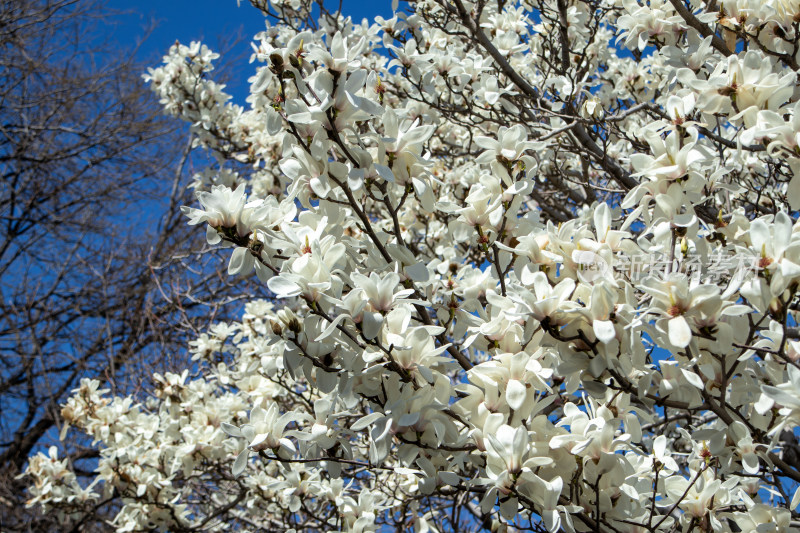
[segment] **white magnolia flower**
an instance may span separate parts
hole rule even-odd
[[[395,273],[389,273],[381,277],[373,271],[368,277],[358,273],[354,273],[350,276],[355,284],[354,290],[361,290],[367,301],[367,309],[363,310],[362,318],[365,338],[371,339],[376,336],[386,314],[391,311],[397,301],[405,298],[413,293],[414,289],[402,289],[395,292],[400,282],[400,276]]]
[[[689,279],[683,274],[673,273],[663,281],[650,278],[643,289],[654,298],[649,312],[662,317],[656,324],[659,329],[666,332],[671,344],[681,349],[687,347],[693,338],[693,330],[713,329],[717,322],[725,316],[738,314],[748,309],[732,305],[726,300],[727,294],[721,293],[716,285],[700,284],[698,278]]]
[[[219,185],[212,187],[211,191],[197,191],[197,200],[201,203],[202,209],[198,209],[187,207],[182,207],[182,212],[190,218],[189,224],[195,225],[204,222],[208,223],[207,237],[209,244],[218,244],[221,240],[220,231],[232,230],[236,236],[242,237],[247,236],[250,232],[248,217],[250,211],[245,212],[245,192],[244,187],[238,187],[234,189],[225,186]]]
[[[306,0],[252,1],[272,22],[255,38],[247,107],[239,106],[213,78],[215,54],[199,43],[175,46],[147,78],[167,112],[190,123],[194,147],[208,151],[207,166],[193,177],[200,207],[182,209],[192,225],[206,223],[208,242],[233,248],[227,272],[243,277],[255,269],[259,279],[240,280],[242,295],[272,296],[270,302],[239,300],[228,286],[224,293],[244,307],[242,320],[231,320],[224,308],[188,290],[192,321],[207,304],[227,317],[187,340],[192,363],[143,381],[140,387],[102,389],[98,380],[84,380],[63,403],[65,442],[92,442],[97,472],[78,477],[78,464],[59,451],[27,458],[30,501],[68,530],[96,519],[96,502],[104,501],[110,525],[118,531],[235,529],[376,531],[399,528],[435,533],[472,513],[492,532],[530,528],[552,531],[791,531],[800,491],[789,499],[785,480],[798,477],[790,462],[800,415],[800,340],[796,339],[800,282],[799,178],[796,0],[695,2],[611,0],[600,8],[588,2],[415,2],[391,18],[359,21]],[[194,281],[212,280],[186,256]],[[13,367],[2,379],[16,388]],[[607,44],[623,41],[630,54]]]
[[[337,293],[341,288],[341,281],[332,271],[343,257],[345,252],[345,246],[340,243],[334,244],[325,250],[317,241],[309,241],[301,255],[290,262],[279,275],[269,279],[267,284],[270,290],[279,298],[286,298],[301,295],[310,301],[319,301],[326,292],[335,298]]]

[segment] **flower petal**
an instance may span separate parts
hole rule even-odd
[[[670,342],[677,347],[684,348],[689,345],[692,337],[692,333],[688,323],[683,316],[678,316],[668,320],[668,333]]]

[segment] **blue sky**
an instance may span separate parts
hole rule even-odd
[[[244,61],[236,79],[231,81],[229,88],[236,102],[242,104],[247,92],[247,79],[251,74],[252,68],[247,65],[252,37],[265,27],[264,17],[245,0],[237,7],[237,0],[139,0],[135,3],[128,0],[108,0],[107,6],[114,10],[125,11],[125,15],[116,17],[117,25],[109,30],[124,50],[141,41],[147,27],[157,24],[150,35],[143,43],[139,51],[140,58],[156,64],[171,45],[177,40],[187,44],[193,40],[201,40],[217,52],[219,42],[226,42],[239,33],[243,39],[234,50],[234,55],[240,54]],[[375,0],[371,1],[343,0],[343,12],[359,22],[363,18],[371,19],[379,15],[388,18],[391,14],[391,0]]]

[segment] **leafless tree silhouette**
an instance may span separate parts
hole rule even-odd
[[[80,0],[6,0],[0,2],[0,531],[42,531],[49,527],[48,518],[25,508],[23,485],[16,478],[31,452],[58,439],[60,401],[84,377],[98,377],[114,390],[131,392],[158,369],[171,368],[185,350],[187,328],[198,329],[218,316],[219,305],[228,301],[225,277],[215,270],[225,263],[214,259],[198,270],[197,254],[206,253],[183,222],[178,206],[191,201],[185,177],[191,165],[191,150],[184,132],[166,118],[141,78],[145,66],[134,61],[135,50],[119,50],[116,44],[103,39],[99,25],[113,22],[113,14],[95,1]],[[92,453],[79,442],[66,443],[76,472],[91,470]],[[76,531],[102,529],[104,514],[99,508],[93,524],[76,524]],[[191,269],[182,263],[191,257]]]

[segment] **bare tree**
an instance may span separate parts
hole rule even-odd
[[[111,13],[93,1],[61,0],[7,0],[0,2],[0,270],[0,530],[43,530],[48,521],[25,509],[23,491],[15,479],[31,452],[58,439],[60,401],[84,377],[99,377],[113,389],[130,392],[158,368],[169,368],[186,348],[182,328],[194,328],[194,316],[214,319],[219,303],[226,301],[226,278],[212,269],[190,271],[179,263],[203,249],[189,250],[187,231],[176,206],[188,202],[184,176],[192,157],[185,133],[164,117],[141,78],[144,66],[133,61],[134,50],[121,51],[101,39],[97,24],[110,22]],[[91,469],[92,452],[71,441],[69,448],[77,472]],[[102,511],[95,517],[102,526]],[[156,228],[148,221],[161,220]]]

